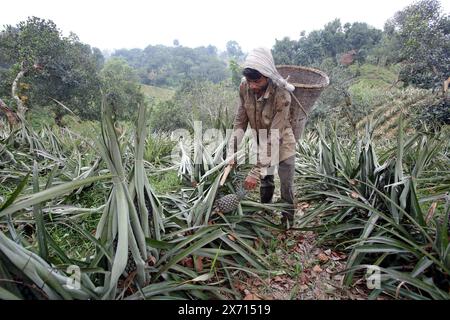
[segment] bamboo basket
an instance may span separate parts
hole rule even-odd
[[[279,73],[293,85],[295,86],[293,97],[291,104],[291,123],[296,141],[300,139],[303,134],[309,113],[312,109],[315,102],[322,92],[329,84],[329,78],[325,73],[319,70],[300,66],[288,65],[280,65],[276,67]]]

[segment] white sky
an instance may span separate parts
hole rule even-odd
[[[385,21],[401,9],[414,2],[413,0],[260,0],[160,0],[156,1],[134,0],[15,0],[4,0],[0,8],[0,28],[7,24],[15,25],[29,16],[34,16],[53,20],[65,36],[71,31],[77,34],[81,41],[104,50],[127,48],[144,48],[148,45],[172,45],[174,39],[178,39],[181,45],[192,47],[213,45],[224,51],[227,40],[236,40],[246,52],[257,46],[273,47],[276,39],[281,39],[286,36],[297,40],[302,29],[308,32],[321,28],[335,18],[340,18],[342,23],[361,21],[382,29]],[[450,0],[441,0],[442,9],[448,13],[450,9]]]

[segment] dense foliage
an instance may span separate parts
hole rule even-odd
[[[123,58],[133,67],[138,71],[142,83],[157,86],[166,86],[175,87],[181,85],[184,80],[207,80],[216,83],[226,79],[228,75],[226,63],[219,59],[217,49],[213,46],[190,48],[182,46],[169,47],[161,45],[150,45],[144,49],[135,49],[129,50],[125,49],[117,50],[112,56]]]
[[[73,111],[86,118],[92,118],[98,116],[98,108],[100,90],[98,73],[103,64],[103,57],[99,50],[80,42],[76,35],[72,34],[68,37],[63,37],[60,31],[52,21],[33,17],[21,22],[15,26],[6,26],[5,30],[0,33],[1,80],[0,97],[12,103],[13,98],[10,94],[14,79],[18,79],[17,88],[17,96],[27,108],[33,108],[38,106],[55,105],[53,98],[72,107]],[[61,118],[63,113],[61,108],[56,107],[57,118]]]

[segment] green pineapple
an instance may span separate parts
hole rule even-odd
[[[128,257],[127,264],[125,270],[125,272],[129,275],[137,269],[137,267],[134,259],[130,250],[128,252]]]
[[[215,206],[216,210],[221,213],[228,213],[233,211],[237,209],[241,200],[244,198],[247,192],[245,189],[241,188],[234,194],[229,194],[222,197],[217,200],[216,199]]]

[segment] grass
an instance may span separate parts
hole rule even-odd
[[[155,98],[161,101],[165,101],[170,100],[173,96],[175,92],[175,91],[171,89],[163,88],[147,85],[142,84],[141,87],[141,92],[148,98]]]
[[[392,85],[396,81],[397,75],[395,71],[387,68],[374,65],[370,64],[365,64],[361,65],[355,64],[350,66],[350,69],[355,73],[359,73],[359,75],[357,83],[361,82],[365,83],[369,87],[375,87],[375,85],[383,85],[381,86]]]
[[[94,182],[93,184],[83,189],[81,193],[77,194],[73,194],[66,198],[67,203],[72,203],[85,208],[91,208],[98,207],[102,205],[106,202],[108,195],[110,191],[110,186],[100,182]]]
[[[92,242],[87,240],[83,235],[68,224],[55,223],[49,225],[48,230],[49,234],[61,249],[66,252],[69,258],[80,260],[84,259],[95,254],[95,246]],[[72,223],[89,233],[93,234],[100,218],[101,213],[92,213],[87,216],[72,221]],[[54,254],[52,258],[57,258]]]
[[[54,118],[55,120],[54,111],[50,109],[52,108],[46,107],[43,107],[35,109],[31,108],[29,112],[27,114],[27,118],[32,127],[36,130],[41,128],[44,124],[51,126],[55,125],[56,124]]]
[[[0,206],[2,205],[3,201],[5,201],[11,194],[14,189],[12,185],[11,187],[4,183],[3,183],[1,184],[0,185]]]
[[[73,259],[81,260],[94,254],[95,252],[95,245],[90,241],[78,230],[82,230],[93,235],[101,216],[101,210],[94,212],[90,212],[82,214],[78,217],[71,218],[66,220],[56,219],[50,214],[47,216],[48,224],[47,230],[49,234],[60,248],[65,252],[67,252],[69,257]],[[96,182],[91,185],[83,189],[81,193],[77,194],[71,194],[65,198],[65,204],[72,205],[81,208],[98,208],[105,204],[109,193],[111,189],[109,185],[100,182]]]
[[[158,194],[161,194],[179,191],[182,186],[183,186],[177,174],[177,170],[168,171],[156,174],[149,177],[150,182]]]

